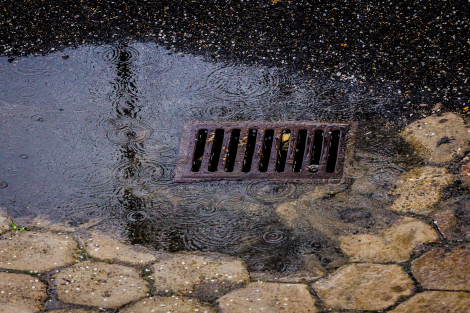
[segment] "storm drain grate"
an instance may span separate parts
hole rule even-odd
[[[355,124],[306,121],[292,122],[213,122],[191,121],[184,127],[174,182],[189,182],[223,180],[254,180],[258,179],[288,182],[341,182],[344,164],[354,142]]]

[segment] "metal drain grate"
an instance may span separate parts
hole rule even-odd
[[[326,182],[335,183],[341,181],[345,162],[353,148],[356,124],[316,122],[310,121],[288,122],[213,122],[191,121],[184,127],[174,182],[189,182],[223,180],[270,180],[288,182]]]

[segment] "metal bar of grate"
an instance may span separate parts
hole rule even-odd
[[[343,181],[343,169],[345,164],[349,164],[355,141],[356,123],[338,123],[309,121],[289,122],[214,122],[192,121],[185,125],[181,142],[174,182],[190,182],[224,180],[269,180],[287,182],[314,182],[335,183]],[[218,141],[214,148],[214,140]]]

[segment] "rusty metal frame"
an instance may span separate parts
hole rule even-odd
[[[343,176],[344,166],[352,162],[357,128],[357,122],[343,123],[308,121],[269,122],[251,121],[190,121],[185,125],[179,151],[174,182],[193,182],[227,180],[251,181],[256,180],[267,180],[279,182],[320,183],[340,183],[349,179]],[[311,156],[314,136],[316,130],[324,130],[324,140],[318,172],[312,173],[306,169]],[[216,129],[224,129],[224,137],[217,171],[209,173],[208,168],[214,135]],[[340,130],[341,134],[336,165],[334,173],[326,173],[326,167],[330,137],[333,130]],[[242,172],[242,166],[249,129],[257,129],[258,131],[252,165],[250,172]],[[240,137],[233,172],[224,172],[227,152],[232,130],[240,129]],[[263,146],[264,132],[268,129],[274,130],[274,136],[268,168],[266,172],[259,172],[258,169]],[[201,165],[198,172],[191,171],[197,136],[199,129],[207,129],[208,133]],[[277,152],[281,142],[281,137],[283,129],[290,129],[291,135],[284,172],[276,172]],[[292,172],[292,168],[295,155],[295,148],[297,144],[297,135],[299,130],[307,130],[307,140],[300,172]]]

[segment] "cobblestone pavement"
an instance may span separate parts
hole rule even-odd
[[[395,199],[388,210],[397,216],[388,226],[373,234],[342,234],[336,237],[347,260],[333,268],[325,268],[311,259],[307,271],[286,275],[264,272],[250,272],[240,258],[214,253],[169,253],[127,243],[96,230],[94,222],[78,227],[53,223],[45,217],[37,218],[28,225],[18,226],[0,210],[0,312],[127,312],[313,312],[444,312],[461,313],[470,312],[470,247],[468,243],[466,217],[468,197],[441,201],[443,191],[455,178],[439,161],[441,154],[431,150],[440,148],[428,142],[427,135],[416,124],[406,130],[404,136],[413,136],[411,142],[421,149],[426,149],[430,161],[428,165],[412,169],[402,175],[397,182]],[[315,194],[306,195],[297,201],[286,202],[277,208],[287,224],[300,218],[298,207],[312,199],[320,199],[329,192],[324,187]],[[428,117],[425,123],[444,123],[449,119],[459,128],[458,117],[448,115],[443,122],[441,117]],[[445,147],[457,153],[461,145]],[[453,134],[450,124],[444,134]],[[419,142],[424,135],[425,142]]]

